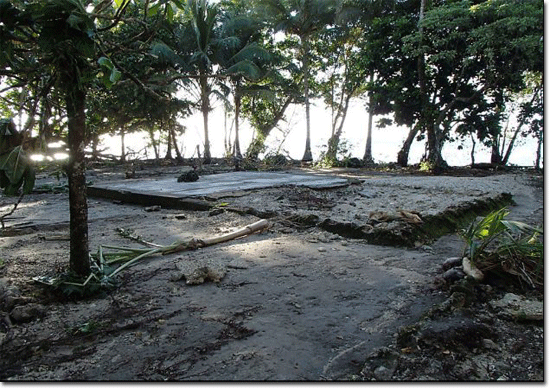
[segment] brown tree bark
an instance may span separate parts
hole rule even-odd
[[[305,151],[301,161],[305,162],[310,162],[314,159],[312,158],[311,145],[310,122],[310,113],[309,90],[309,37],[306,35],[302,38],[303,58],[304,96],[305,100],[306,120],[306,142]]]
[[[234,153],[234,157],[238,159],[242,159],[242,155],[240,147],[239,134],[239,120],[241,104],[241,99],[239,83],[238,80],[235,87],[235,134]]]
[[[408,167],[408,160],[409,156],[410,148],[418,132],[419,128],[418,122],[413,128],[411,128],[406,139],[405,139],[404,143],[397,156],[397,164],[402,167]]]
[[[210,91],[208,85],[207,77],[205,75],[201,75],[200,79],[201,91],[201,109],[203,117],[203,122],[205,139],[204,148],[204,164],[211,164],[211,157],[209,137],[208,118],[208,114],[210,109],[209,98]]]
[[[68,125],[68,139],[70,154],[67,166],[67,172],[69,188],[70,226],[70,270],[79,276],[86,277],[91,272],[90,265],[88,234],[88,216],[84,150],[86,144],[85,139],[86,128],[85,119],[85,103],[86,93],[73,84],[68,86],[65,98],[67,107]]]
[[[374,112],[374,108],[372,96],[372,92],[369,92],[368,115],[369,115],[368,119],[367,136],[366,142],[365,151],[363,158],[364,163],[368,165],[375,164],[372,155],[372,127]],[[370,78],[369,82],[372,83],[374,78],[374,74],[372,71],[370,74]]]

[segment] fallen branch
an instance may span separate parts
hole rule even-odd
[[[216,237],[203,239],[202,240],[193,238],[191,240],[182,242],[174,247],[162,251],[162,255],[170,254],[190,249],[200,248],[228,241],[266,229],[269,225],[268,220],[263,219],[233,232]]]

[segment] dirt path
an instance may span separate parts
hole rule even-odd
[[[273,218],[267,231],[235,241],[180,254],[155,257],[144,261],[124,272],[121,286],[109,296],[82,301],[62,303],[44,299],[36,285],[28,283],[32,276],[53,273],[67,263],[67,226],[62,217],[36,216],[38,211],[62,213],[68,199],[62,194],[33,194],[21,205],[16,222],[24,229],[25,213],[36,207],[34,224],[26,234],[0,238],[2,263],[3,310],[35,304],[39,313],[28,322],[13,322],[0,327],[0,352],[12,354],[0,367],[2,380],[301,380],[348,379],[359,374],[369,354],[392,343],[402,327],[415,323],[431,307],[444,301],[448,295],[434,284],[445,258],[459,255],[464,244],[453,233],[414,248],[399,248],[367,244],[362,240],[346,238],[311,225],[292,225],[284,218]],[[113,204],[110,200],[90,199],[90,239],[92,249],[101,244],[136,246],[113,231],[117,228],[131,229],[146,240],[166,244],[187,235],[206,237],[228,232],[258,220],[256,216],[231,212],[164,210],[146,213],[141,205]],[[501,188],[512,191],[518,205],[512,208],[512,215],[529,222],[542,221],[542,189],[529,184],[530,177],[521,173],[486,178],[474,178],[462,181],[484,193]],[[281,199],[281,189],[268,189],[233,198],[235,206],[258,198],[265,209],[275,210],[288,209],[288,205],[268,198]],[[187,285],[191,273],[202,268],[208,268],[221,281]],[[331,212],[334,219],[349,217],[341,202],[330,208],[318,207],[308,212]],[[363,182],[347,189],[347,195],[368,201],[364,194],[370,188]],[[414,193],[414,188],[402,187],[403,196]],[[330,196],[312,191],[329,202]],[[7,301],[5,296],[23,295]]]

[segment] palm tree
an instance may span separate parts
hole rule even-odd
[[[263,93],[266,88],[254,84],[266,75],[266,67],[269,63],[271,56],[269,52],[259,44],[261,37],[260,32],[261,22],[253,17],[249,12],[238,8],[238,4],[233,3],[234,9],[228,9],[226,15],[227,21],[224,26],[223,35],[227,37],[234,37],[229,44],[224,45],[218,53],[217,61],[221,68],[221,73],[229,76],[234,101],[235,115],[235,131],[234,158],[242,159],[239,137],[239,122],[242,96]]]
[[[306,115],[306,141],[305,150],[302,161],[309,162],[313,160],[311,150],[310,121],[310,68],[311,42],[317,32],[334,21],[336,13],[336,0],[265,0],[260,2],[259,7],[263,7],[267,17],[272,20],[274,31],[280,31],[290,34],[296,35],[300,40],[300,59],[302,67],[303,88],[303,92]]]

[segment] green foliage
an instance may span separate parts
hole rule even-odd
[[[329,153],[328,150],[323,150],[320,154],[319,159],[316,161],[315,166],[321,168],[344,167],[348,167],[351,163],[352,165],[351,158],[350,144],[348,140],[337,141],[336,153]],[[328,148],[330,149],[330,144],[331,140],[329,140],[329,144]],[[326,144],[324,147],[322,148],[327,148]]]
[[[109,58],[105,57],[101,57],[98,61],[99,65],[100,65],[102,70],[101,74],[101,78],[105,86],[109,88],[113,86],[121,77],[121,72],[117,69]]]
[[[9,196],[16,195],[21,188],[24,193],[30,193],[34,187],[35,179],[35,173],[30,160],[20,145],[22,138],[17,139],[19,135],[10,119],[2,119],[0,122],[0,188],[3,189],[4,194]]]
[[[466,244],[464,253],[483,273],[488,271],[512,274],[533,288],[542,286],[544,276],[543,269],[544,253],[542,228],[537,228],[521,222],[505,219],[509,212],[505,207],[489,214],[485,217],[471,223],[469,227],[462,231],[461,236]]]
[[[425,160],[424,160],[420,162],[419,167],[419,171],[424,172],[429,172],[433,171],[434,167],[433,163],[429,161]]]

